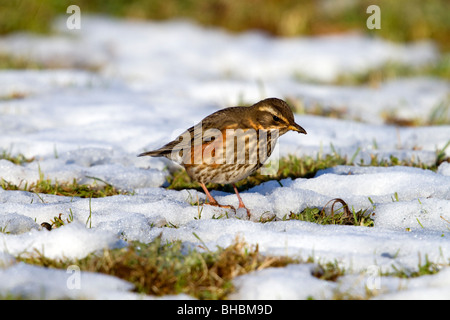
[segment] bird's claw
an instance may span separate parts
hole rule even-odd
[[[250,219],[251,215],[251,213],[249,209],[244,206],[240,206],[236,209],[234,206],[230,205],[220,205],[219,203],[215,202],[208,202],[210,203],[205,203],[203,204],[208,205],[222,208],[231,209],[236,213],[238,212],[236,211],[242,208],[245,209],[247,214],[247,218]]]

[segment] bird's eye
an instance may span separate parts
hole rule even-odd
[[[280,118],[274,115],[273,118],[274,121],[279,122],[280,120]]]

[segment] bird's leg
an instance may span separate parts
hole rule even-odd
[[[204,183],[200,183],[200,184],[206,195],[208,199],[209,203],[207,203],[208,205],[217,206],[223,208],[229,208],[234,210],[235,212],[236,210],[233,206],[229,205],[220,205],[211,195],[206,187]]]
[[[239,203],[238,210],[239,208],[243,208],[247,211],[247,215],[249,219],[251,215],[251,214],[249,209],[247,208],[246,207],[241,198],[237,189],[237,188],[234,183],[232,185],[237,196],[239,201]]]
[[[211,195],[206,187],[204,183],[202,183],[200,184],[206,195],[208,199],[210,205],[218,205],[218,203]]]

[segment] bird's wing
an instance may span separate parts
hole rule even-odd
[[[158,157],[163,156],[180,163],[190,152],[191,148],[197,146],[202,145],[203,149],[210,142],[216,140],[219,134],[221,134],[227,129],[237,129],[239,126],[235,119],[223,119],[222,114],[229,112],[230,107],[218,111],[208,116],[194,126],[191,127],[178,136],[177,138],[158,149],[142,153],[138,156],[153,156]],[[183,151],[181,155],[179,151]]]

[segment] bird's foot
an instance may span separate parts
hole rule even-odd
[[[228,205],[220,205],[219,203],[215,202],[211,203],[211,202],[207,203],[204,203],[204,205],[209,205],[222,208],[231,209],[235,212],[236,216],[240,218],[245,220],[246,219],[250,220],[251,216],[251,213],[249,209],[244,206],[240,206],[236,209],[234,206]]]
[[[245,209],[247,216],[248,219],[250,219],[251,215],[251,213],[249,209],[244,206],[246,205],[240,204],[238,208],[238,210],[241,209]]]
[[[236,213],[236,209],[233,206],[229,205],[220,205],[217,201],[211,202],[211,201],[207,203],[204,203],[204,205],[208,205],[217,207],[231,209],[235,211]]]
[[[244,206],[240,206],[236,209],[234,206],[230,205],[222,205],[216,202],[209,202],[207,203],[202,204],[204,205],[208,205],[223,208],[227,209],[231,209],[235,212],[236,216],[240,218],[245,220],[246,219],[250,220],[251,217],[251,213],[249,209]]]

